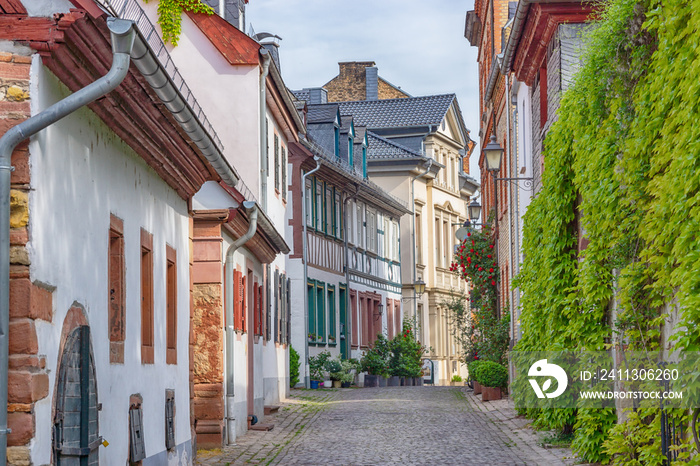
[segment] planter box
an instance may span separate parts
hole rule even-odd
[[[498,400],[502,399],[502,395],[500,387],[482,387],[482,402]]]
[[[474,380],[473,382],[474,390],[474,394],[477,395],[481,394],[482,392],[482,387],[478,382]]]
[[[378,376],[378,386],[381,387],[387,387],[388,384],[387,379],[387,378],[382,376]]]
[[[419,386],[423,386],[424,384],[424,379],[421,377],[419,377],[415,379],[416,381],[416,385]]]
[[[351,382],[342,382],[341,384],[341,388],[350,388],[351,384]]]
[[[364,377],[364,387],[370,388],[379,386],[379,376],[366,374]]]
[[[333,380],[332,383],[333,388],[341,388],[341,381],[337,380]]]
[[[399,376],[390,376],[388,380],[388,386],[399,386],[401,385],[401,381]]]
[[[313,389],[318,389],[321,382],[312,380],[311,382],[310,380],[310,388]]]

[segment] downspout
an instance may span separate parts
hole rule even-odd
[[[257,228],[258,209],[253,201],[244,201],[243,205],[249,215],[249,229],[244,235],[240,237],[229,246],[226,252],[225,260],[226,320],[226,325],[225,329],[226,341],[225,349],[226,353],[226,403],[227,443],[230,445],[235,443],[236,435],[234,405],[234,363],[233,359],[234,329],[233,294],[233,256],[236,251],[254,236]]]
[[[352,334],[352,318],[348,319],[348,314],[353,311],[350,307],[350,273],[349,260],[348,237],[348,224],[349,224],[347,212],[347,204],[349,200],[356,198],[360,190],[360,185],[356,184],[356,192],[352,195],[345,198],[343,202],[343,212],[345,217],[344,228],[344,233],[345,267],[346,292],[345,295],[346,322],[345,329],[345,339],[348,340]],[[351,341],[347,342],[348,348],[348,358],[351,358],[351,352],[352,350]]]
[[[416,231],[415,216],[415,189],[414,184],[415,180],[424,176],[430,171],[434,158],[428,158],[428,164],[424,172],[423,172],[411,178],[411,198],[412,220],[412,241],[413,245],[412,258],[413,284],[415,284],[417,279],[416,268],[416,240],[415,235]],[[415,285],[413,288],[413,316],[416,327],[418,325],[417,318],[417,299],[415,289]],[[423,335],[420,337],[425,341],[425,336]],[[414,328],[414,335],[417,330],[417,328]]]
[[[43,111],[8,130],[0,140],[0,357],[0,420],[0,466],[5,466],[7,457],[7,435],[9,431],[7,427],[7,402],[9,347],[9,315],[10,213],[11,159],[12,151],[19,143],[84,106],[109,93],[121,83],[128,73],[131,52],[136,34],[131,21],[108,18],[107,23],[111,34],[113,57],[112,65],[108,73],[91,84],[52,105]]]
[[[517,268],[516,275],[520,273],[521,257],[520,234],[521,223],[522,219],[520,213],[520,193],[518,189],[516,192],[516,212],[515,219],[516,217],[515,240],[515,248],[517,256],[516,265],[517,263]],[[514,139],[516,146],[516,155],[518,156],[516,159],[516,173],[518,173],[519,149],[518,151],[519,143],[519,116],[517,102],[517,97],[513,108],[513,117]],[[519,315],[520,301],[520,292],[518,288],[518,292],[514,295],[517,299],[516,305]]]
[[[510,81],[510,73],[505,73],[505,82],[506,114],[507,118],[506,131],[506,137],[508,153],[507,161],[508,165],[508,177],[515,177],[513,172],[512,161],[512,146],[510,126],[511,122]],[[509,241],[509,260],[508,281],[509,287],[512,282],[514,260],[513,259],[513,186],[511,182],[508,182],[509,217],[509,229],[508,233]],[[514,317],[515,315],[512,287],[508,291],[510,298],[509,310],[510,314],[511,340],[510,344],[512,349],[515,337]],[[516,185],[515,190],[518,191],[519,187]]]
[[[303,311],[305,324],[303,335],[308,331],[308,310],[309,306],[307,285],[308,279],[308,254],[306,200],[306,178],[311,174],[319,170],[321,166],[320,158],[314,155],[314,160],[316,163],[316,167],[310,171],[303,174],[301,179],[302,201],[302,216],[301,220],[303,225],[303,266],[304,272],[302,289],[305,303]],[[305,378],[305,387],[310,388],[309,369],[309,353],[308,336],[304,338],[305,345],[305,366],[304,370]]]
[[[261,176],[261,206],[263,210],[267,210],[267,181],[269,174],[267,144],[266,111],[266,79],[269,72],[269,67],[271,60],[271,54],[264,48],[259,51],[263,58],[262,67],[262,72],[260,78],[260,111],[259,115],[260,131],[260,154]]]

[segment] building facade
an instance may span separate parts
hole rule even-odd
[[[400,330],[402,322],[399,220],[408,211],[404,205],[367,179],[367,135],[365,129],[356,126],[351,115],[341,115],[337,104],[314,104],[302,105],[307,125],[307,138],[291,149],[293,213],[290,217],[290,230],[294,236],[293,253],[289,255],[288,264],[291,277],[292,321],[292,342],[305,359],[327,350],[334,356],[359,358],[380,333],[391,338]],[[294,92],[298,99],[308,98],[308,92]]]
[[[499,291],[501,309],[511,312],[511,344],[516,343],[520,336],[519,313],[519,291],[510,285],[520,268],[523,218],[532,197],[539,191],[545,163],[542,150],[545,137],[556,117],[561,95],[572,82],[582,54],[582,33],[593,10],[590,3],[577,1],[553,2],[509,2],[492,0],[475,2],[474,10],[466,13],[465,36],[472,46],[478,47],[480,106],[482,125],[479,132],[482,151],[493,135],[504,152],[497,177],[511,180],[496,181],[486,168],[486,162],[481,150],[478,156],[481,170],[483,219],[493,214],[498,224],[495,234],[497,238],[499,265],[501,272]]]
[[[340,75],[329,83],[334,90],[306,89],[314,103],[320,103],[353,95],[357,100],[338,102],[341,115],[352,115],[356,126],[366,128],[369,141],[367,160],[367,171],[369,178],[387,192],[405,202],[415,215],[402,218],[400,225],[402,274],[401,278],[404,315],[416,321],[418,334],[422,342],[431,349],[429,357],[435,365],[436,383],[449,383],[453,375],[464,375],[460,349],[451,324],[451,316],[447,304],[453,295],[468,295],[467,285],[449,270],[457,240],[454,235],[457,229],[467,218],[466,206],[480,184],[468,175],[468,155],[473,146],[454,95],[412,97],[407,94],[399,96],[369,92],[365,90],[381,87],[373,62],[340,63]],[[419,297],[414,295],[414,283],[419,280],[426,282],[426,293]],[[364,95],[356,89],[364,88]]]

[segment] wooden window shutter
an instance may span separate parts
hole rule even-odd
[[[241,274],[238,270],[234,270],[233,285],[233,294],[234,316],[234,330],[242,330],[241,307]]]
[[[240,288],[241,300],[241,329],[243,332],[247,332],[247,318],[246,314],[247,310],[246,307],[249,303],[246,298],[246,277],[241,274],[241,284]]]
[[[256,292],[257,292],[258,298],[258,309],[260,325],[260,329],[259,333],[262,337],[263,335],[263,329],[263,306],[262,285],[258,285]]]
[[[289,343],[291,335],[291,314],[290,295],[289,291],[291,286],[291,279],[287,278],[286,283],[286,328],[285,343]]]

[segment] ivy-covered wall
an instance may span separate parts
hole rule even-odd
[[[605,350],[618,343],[640,351],[700,350],[700,170],[700,0],[609,0],[604,6],[596,28],[590,33],[583,66],[571,88],[563,94],[558,119],[545,139],[545,165],[542,190],[531,204],[525,217],[523,248],[525,260],[516,284],[522,292],[522,339],[515,349],[539,351],[566,349]],[[622,413],[608,410],[531,410],[527,412],[542,427],[573,431],[573,449],[590,461],[630,465],[662,465],[659,410],[640,410]],[[669,340],[664,338],[664,329],[670,326],[669,313],[678,313],[680,321]],[[686,437],[681,459],[697,454],[691,435]],[[671,416],[688,427],[687,412],[670,412]],[[591,242],[579,253],[576,242],[581,233]],[[689,464],[700,464],[697,455]]]

